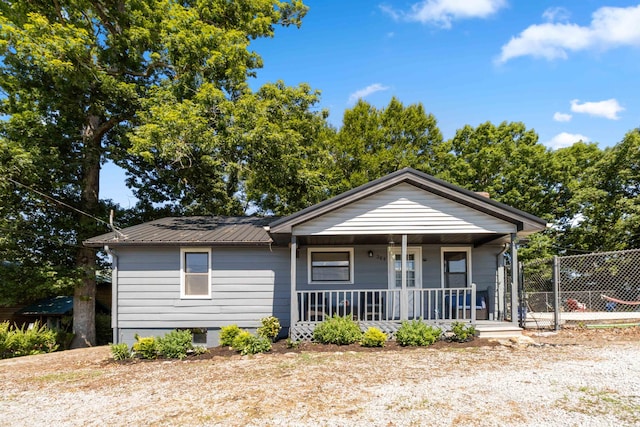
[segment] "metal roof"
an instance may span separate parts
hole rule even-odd
[[[129,246],[162,245],[186,245],[241,246],[256,246],[268,245],[273,242],[265,227],[275,218],[253,217],[195,216],[193,217],[169,217],[145,223],[123,229],[118,232],[111,232],[85,240],[84,245],[91,247],[101,247],[105,245],[118,246],[125,245]]]
[[[72,311],[73,307],[73,297],[69,296],[58,296],[40,300],[18,311],[19,314],[30,315],[63,315]]]

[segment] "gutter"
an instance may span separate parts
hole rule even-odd
[[[112,258],[112,297],[111,324],[113,331],[113,343],[118,345],[119,341],[118,315],[118,257],[116,252],[110,249],[108,245],[105,245],[104,248],[105,252]]]

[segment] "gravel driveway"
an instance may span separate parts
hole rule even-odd
[[[255,357],[216,357],[207,360],[159,361],[121,364],[110,361],[108,348],[104,347],[0,361],[0,402],[2,406],[0,425],[25,426],[41,425],[64,426],[106,425],[341,426],[362,425],[385,426],[499,426],[508,425],[531,426],[615,426],[640,424],[640,342],[636,339],[619,340],[539,339],[534,337],[535,345],[486,346],[469,348],[415,349],[397,351],[278,354]]]

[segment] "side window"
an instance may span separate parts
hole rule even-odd
[[[208,249],[181,249],[181,297],[186,298],[211,298],[211,273],[210,269],[211,261],[211,251]]]
[[[353,283],[353,249],[337,249],[333,248],[329,249],[310,248],[308,252],[308,275],[309,283],[342,283],[349,284]]]

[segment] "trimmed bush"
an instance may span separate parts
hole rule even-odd
[[[0,358],[8,358],[29,355],[53,352],[58,348],[56,341],[56,332],[36,322],[29,328],[23,326],[19,328],[15,326],[10,326],[9,321],[0,323]]]
[[[120,343],[118,344],[110,344],[110,348],[113,359],[119,361],[129,359],[132,357],[131,351],[126,343]]]
[[[158,354],[163,357],[173,359],[184,359],[189,351],[193,350],[193,344],[192,342],[193,338],[190,330],[184,330],[180,331],[174,330],[157,339],[157,346]]]
[[[277,336],[282,328],[279,321],[277,317],[273,316],[269,316],[261,319],[262,326],[257,329],[258,336],[274,341]]]
[[[156,338],[152,336],[148,337],[140,337],[137,333],[135,336],[136,342],[132,347],[134,354],[139,357],[145,359],[156,359],[158,355],[158,346]]]
[[[362,335],[361,345],[365,347],[383,347],[387,339],[387,335],[379,329],[374,327],[369,327],[366,332]]]
[[[449,335],[448,340],[458,342],[465,342],[470,341],[474,339],[476,334],[476,328],[472,325],[468,325],[464,323],[460,322],[453,322],[451,328],[451,335]]]
[[[226,346],[228,347],[233,346],[233,341],[243,330],[233,323],[232,325],[222,327],[220,333],[219,342],[221,346]]]
[[[345,345],[357,342],[361,339],[362,333],[358,324],[349,316],[342,317],[335,315],[334,316],[324,321],[317,326],[314,331],[313,336],[314,341],[325,344],[330,344]]]
[[[426,324],[421,320],[404,321],[396,333],[396,341],[402,346],[428,346],[436,342],[441,335],[442,331],[438,328]]]
[[[262,337],[258,337],[253,335],[247,331],[241,331],[235,338],[232,345],[233,349],[239,352],[243,355],[250,355],[267,352],[271,350],[271,342],[269,339]]]

